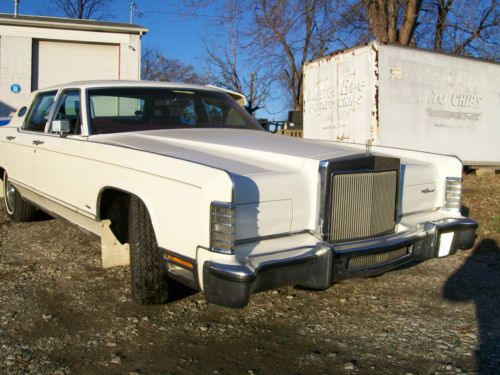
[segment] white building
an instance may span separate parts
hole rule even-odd
[[[33,16],[15,16],[8,14],[0,14],[0,116],[5,116],[15,110],[31,91],[53,85],[77,80],[98,79],[140,79],[141,37],[149,30],[140,26],[121,23]]]

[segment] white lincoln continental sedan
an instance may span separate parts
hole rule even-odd
[[[204,86],[133,81],[90,81],[73,83],[34,92],[28,104],[17,111],[9,125],[0,128],[0,167],[6,211],[13,221],[31,220],[37,208],[65,219],[83,229],[101,235],[101,223],[108,220],[112,236],[130,249],[132,299],[142,304],[166,302],[174,280],[203,292],[209,302],[230,307],[244,307],[253,292],[290,285],[313,289],[326,289],[342,278],[378,274],[414,261],[446,256],[473,245],[477,224],[460,213],[462,164],[454,157],[389,148],[293,138],[269,134],[223,90]]]

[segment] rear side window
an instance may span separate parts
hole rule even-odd
[[[37,96],[34,101],[30,110],[30,112],[23,128],[30,131],[43,132],[48,119],[49,114],[53,104],[57,92],[50,92],[48,93],[42,93]]]

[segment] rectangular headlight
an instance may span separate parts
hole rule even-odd
[[[234,253],[235,231],[235,206],[231,204],[220,202],[212,202],[210,215],[211,219],[211,242],[210,246],[212,251],[229,254]]]
[[[457,177],[447,177],[446,179],[445,192],[445,196],[444,209],[451,211],[460,211],[461,205],[461,199],[462,179]]]

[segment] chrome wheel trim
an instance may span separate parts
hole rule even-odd
[[[9,214],[13,214],[15,207],[15,201],[16,191],[17,193],[15,186],[10,183],[7,176],[5,176],[4,179],[4,188],[5,200],[6,208]]]

